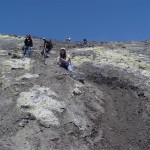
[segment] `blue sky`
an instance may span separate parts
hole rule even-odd
[[[145,40],[150,39],[150,0],[0,0],[0,33],[16,34],[23,35],[30,33],[31,35],[50,38],[53,39],[64,40],[66,36],[70,36],[74,42],[75,41],[82,40],[83,38],[87,38],[87,40],[108,41],[117,41],[140,40]]]

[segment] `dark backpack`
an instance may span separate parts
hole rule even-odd
[[[32,47],[33,46],[32,39],[30,38],[26,38],[24,42],[25,44],[25,46],[31,46]]]
[[[53,43],[52,45],[51,39],[50,41],[46,41],[45,43],[47,48],[52,49],[53,47]]]

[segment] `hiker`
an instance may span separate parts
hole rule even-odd
[[[86,47],[87,45],[87,39],[83,39],[83,46]]]
[[[30,34],[29,33],[26,37],[26,39],[24,41],[25,44],[23,48],[24,52],[25,53],[23,53],[25,57],[26,54],[27,49],[28,51],[28,57],[30,57],[31,52],[31,48],[33,45],[32,39]]]
[[[60,54],[57,60],[57,64],[61,67],[71,72],[73,72],[72,66],[71,63],[71,59],[68,57],[67,56],[65,48],[61,48],[60,53]]]
[[[70,42],[71,40],[71,38],[70,37],[66,37],[66,41]]]
[[[43,45],[46,50],[46,54],[49,54],[50,51],[53,47],[52,41],[51,40],[47,40],[44,38],[43,37],[44,44],[45,45]],[[43,55],[44,51],[44,50],[40,53]]]

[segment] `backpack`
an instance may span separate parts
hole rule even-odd
[[[51,39],[50,41],[46,41],[45,43],[47,48],[51,48],[49,49],[53,48],[53,43],[52,45]]]

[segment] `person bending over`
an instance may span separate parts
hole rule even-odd
[[[50,40],[46,40],[44,37],[43,39],[44,43],[44,47],[46,50],[46,54],[48,55],[50,51],[53,47],[52,41]],[[40,53],[43,55],[44,51],[44,50]]]

